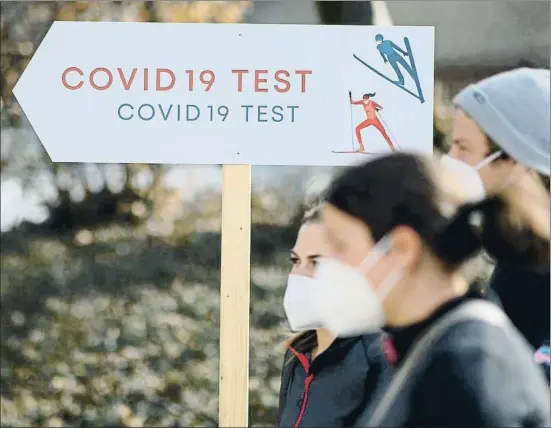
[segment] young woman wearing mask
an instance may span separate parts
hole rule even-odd
[[[512,202],[527,203],[532,207],[531,214],[545,219],[538,227],[543,230],[549,228],[550,118],[550,70],[520,68],[492,76],[462,90],[453,100],[457,109],[454,120],[454,128],[449,156],[464,161],[478,170],[488,193],[505,193]],[[489,291],[496,294],[505,312],[533,347],[548,346],[550,334],[550,310],[549,261],[526,260],[521,265],[516,258],[498,263],[489,284]],[[547,357],[540,360],[549,372],[549,355],[547,350]]]
[[[339,338],[384,328],[391,334],[397,355],[396,368],[390,384],[381,386],[360,421],[363,426],[478,426],[482,427],[511,426],[522,427],[549,426],[549,390],[544,377],[535,363],[529,346],[500,309],[472,292],[461,272],[464,262],[487,241],[505,243],[500,237],[527,227],[522,213],[514,211],[500,198],[483,199],[483,186],[474,170],[468,167],[459,175],[440,164],[441,171],[423,159],[409,154],[396,154],[375,159],[366,164],[349,168],[332,183],[322,210],[322,220],[327,232],[332,257],[320,260],[314,277],[319,287],[317,304],[322,324]],[[549,236],[538,236],[531,251],[546,250],[541,242],[549,243]],[[467,193],[461,196],[462,187],[467,182],[472,183]],[[470,204],[460,205],[469,196]],[[519,257],[530,248],[523,247]]]
[[[292,268],[284,299],[284,305],[287,317],[292,330],[301,332],[288,341],[282,369],[278,426],[283,427],[340,427],[351,426],[366,405],[381,376],[383,369],[388,367],[382,348],[382,337],[379,331],[359,337],[336,339],[332,333],[321,326],[314,302],[318,289],[316,282],[312,277],[319,258],[327,256],[329,251],[324,230],[320,222],[319,211],[315,209],[307,213],[300,228],[295,245],[291,253]]]

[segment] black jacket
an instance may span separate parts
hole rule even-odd
[[[466,320],[449,328],[439,340],[433,344],[428,354],[416,366],[416,371],[411,373],[381,425],[385,426],[414,427],[537,427],[549,426],[549,390],[543,374],[535,364],[531,348],[514,327],[507,330],[478,320]],[[468,300],[480,297],[472,295],[450,301],[444,305],[425,321],[405,328],[391,331],[392,338],[398,357],[397,366],[402,364],[411,348],[427,328],[447,312]],[[383,386],[376,391],[370,406],[360,419],[363,427],[369,420],[387,386]]]
[[[537,350],[545,341],[550,340],[550,274],[548,268],[540,272],[517,267],[498,264],[495,269],[489,283],[489,289],[497,295],[504,311],[530,344]]]
[[[283,363],[279,405],[278,427],[339,427],[352,426],[365,407],[382,375],[388,367],[387,360],[383,351],[382,335],[375,334],[345,339],[337,339],[330,347],[311,362],[308,353],[300,353],[292,347],[286,352]]]

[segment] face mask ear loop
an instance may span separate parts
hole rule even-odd
[[[403,271],[401,267],[393,270],[382,282],[377,290],[377,294],[383,302],[387,296],[394,288],[403,277]]]
[[[376,245],[372,248],[368,254],[364,259],[358,266],[358,269],[361,269],[363,271],[368,271],[372,267],[390,250],[391,246],[391,238],[386,234],[382,239],[378,241]]]
[[[474,169],[479,170],[487,166],[502,155],[504,153],[500,150],[498,150],[484,159],[475,166]]]

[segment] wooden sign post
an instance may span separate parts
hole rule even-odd
[[[53,162],[203,164],[223,164],[222,256],[221,267],[219,427],[244,427],[248,425],[249,310],[250,304],[251,165],[347,165],[369,159],[370,155],[390,153],[393,149],[432,152],[434,30],[430,27],[320,26],[281,25],[54,22],[14,89],[14,94]]]
[[[224,427],[248,427],[249,339],[250,281],[251,204],[251,165],[224,165],[223,169],[222,206],[222,227],[220,312],[219,426]]]

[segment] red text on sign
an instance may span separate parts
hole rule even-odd
[[[255,70],[239,69],[235,69],[231,72],[237,76],[237,88],[238,92],[243,92],[245,85],[248,89],[252,89],[256,92],[263,93],[269,92],[271,88],[280,93],[285,93],[290,91],[299,84],[300,93],[305,93],[307,87],[306,76],[313,74],[311,70],[296,70],[292,72],[283,69],[270,73],[269,70],[261,69]]]
[[[91,87],[99,91],[107,90],[112,87],[115,81],[120,82],[125,91],[129,91],[134,85],[137,74],[141,75],[139,79],[143,85],[143,91],[149,91],[149,68],[142,69],[139,73],[137,68],[133,68],[131,72],[125,71],[121,68],[117,68],[115,72],[107,68],[101,67],[94,68],[88,75],[87,79],[84,78],[85,74],[79,67],[68,67],[62,74],[62,83],[64,87],[70,90],[76,90],[81,89],[84,85],[86,79]],[[168,91],[172,89],[176,82],[176,76],[169,68],[158,68],[154,70],[155,76],[155,91]],[[163,77],[169,80],[168,84],[163,81]]]
[[[210,70],[204,70],[199,73],[199,80],[205,87],[206,92],[210,91],[215,81],[215,73]],[[188,87],[189,91],[194,91],[194,81],[195,75],[194,70],[186,70],[186,74],[188,75]]]

